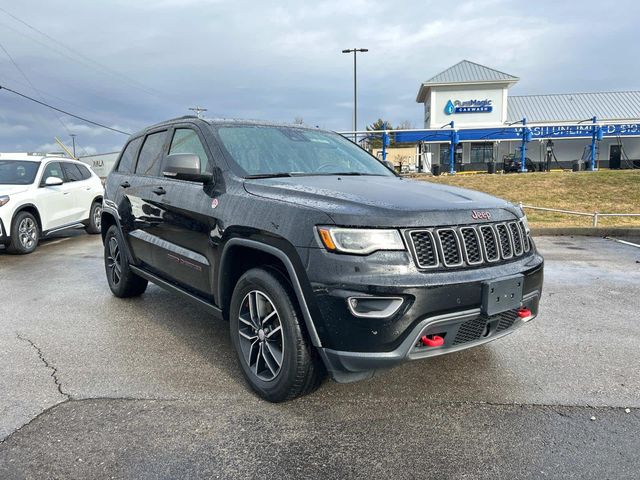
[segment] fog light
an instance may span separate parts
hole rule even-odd
[[[378,297],[361,296],[357,297],[348,297],[347,304],[350,311],[355,317],[376,318],[387,318],[395,314],[400,308],[405,300],[401,297]]]

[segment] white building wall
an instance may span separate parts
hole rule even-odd
[[[121,152],[112,152],[110,153],[100,154],[82,157],[79,158],[79,160],[89,165],[96,174],[102,178],[107,177],[115,164],[120,153]]]
[[[493,126],[503,124],[506,119],[506,107],[505,103],[507,86],[486,84],[484,85],[462,86],[448,86],[432,87],[430,98],[430,122],[425,124],[426,128],[437,128],[453,120],[457,128],[472,127]],[[457,100],[465,101],[474,100],[491,100],[492,111],[475,113],[456,113],[448,115],[445,112],[445,106],[449,100],[453,101]]]

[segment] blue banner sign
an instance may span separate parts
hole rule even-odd
[[[524,127],[531,132],[531,139],[590,138],[599,126],[602,130],[602,137],[635,136],[640,136],[640,123],[629,123],[625,124],[615,124],[595,125],[591,124],[573,125],[513,127],[474,129],[458,129],[459,141],[515,141],[522,140]],[[396,143],[435,142],[449,142],[451,138],[451,130],[421,130],[394,133]]]

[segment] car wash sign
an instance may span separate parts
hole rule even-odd
[[[447,115],[470,113],[489,113],[493,111],[492,100],[488,99],[479,100],[477,99],[466,100],[462,101],[457,99],[455,100],[449,99],[444,109],[444,113]]]

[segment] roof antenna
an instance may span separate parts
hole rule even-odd
[[[206,108],[200,107],[197,105],[194,107],[190,107],[189,110],[194,111],[196,115],[198,118],[202,118],[201,112],[205,112],[208,110]]]

